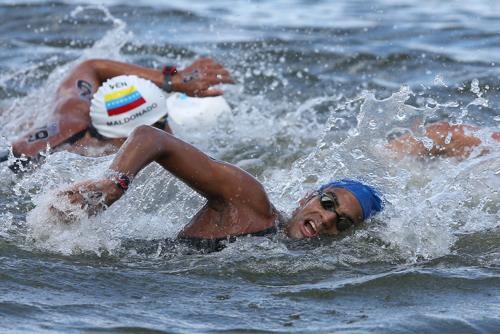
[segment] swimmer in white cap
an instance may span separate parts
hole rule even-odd
[[[210,88],[215,85],[233,83],[229,73],[223,66],[210,59],[199,59],[183,70],[179,70],[172,66],[164,66],[161,70],[142,67],[115,61],[95,59],[82,62],[73,69],[62,82],[56,92],[52,112],[46,125],[33,129],[12,144],[12,152],[15,157],[21,157],[10,167],[15,171],[23,168],[31,159],[35,159],[50,146],[51,150],[65,150],[84,155],[98,155],[114,153],[123,143],[131,132],[139,125],[152,125],[160,129],[171,133],[167,120],[167,108],[164,93],[180,92],[193,97],[212,97],[222,95],[223,90]],[[9,152],[0,152],[0,162],[8,160]]]

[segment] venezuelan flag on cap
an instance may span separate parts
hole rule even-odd
[[[137,90],[135,86],[131,86],[126,88],[113,92],[105,94],[104,99],[107,112],[109,116],[113,116],[118,115],[125,113],[146,103],[145,99],[141,95]]]
[[[93,96],[91,103],[90,114],[92,125],[101,135],[107,138],[127,138],[135,128],[141,125],[152,125],[168,113],[165,94],[162,90],[151,81],[132,75],[123,75],[115,77],[109,79],[101,85]]]

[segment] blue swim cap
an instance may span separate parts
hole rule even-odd
[[[383,204],[380,193],[372,187],[364,184],[358,181],[349,179],[343,179],[338,181],[333,181],[329,183],[325,184],[320,187],[320,191],[329,188],[333,187],[346,189],[352,193],[356,198],[360,204],[362,208],[363,214],[363,221],[378,212],[382,211],[383,207]]]

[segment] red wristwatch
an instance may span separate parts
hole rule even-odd
[[[171,78],[178,73],[176,67],[174,66],[164,66],[162,70],[162,72],[164,76],[164,81],[162,85],[162,88],[165,92],[170,93],[172,92],[172,83]]]

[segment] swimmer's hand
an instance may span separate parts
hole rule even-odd
[[[78,183],[65,190],[58,193],[57,198],[66,199],[70,204],[79,206],[83,210],[90,216],[94,216],[103,211],[123,195],[123,190],[116,185],[114,181],[106,179],[95,181],[91,180]],[[60,220],[67,223],[73,222],[75,220],[74,215],[70,212],[60,210],[52,206],[50,209],[53,214],[59,216]]]
[[[193,97],[205,97],[218,96],[223,94],[223,90],[219,89],[210,89],[211,86],[222,84],[230,84],[234,83],[228,71],[223,66],[208,58],[204,58],[196,61],[188,67],[183,70],[179,70],[177,75],[172,76],[172,88],[174,91],[181,92]]]

